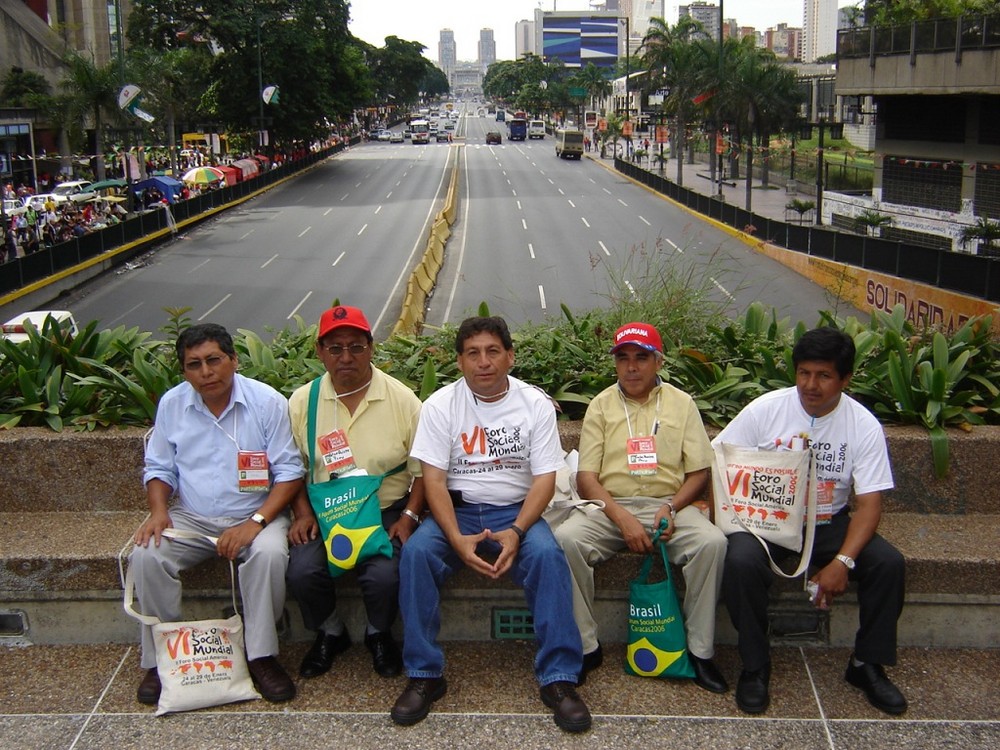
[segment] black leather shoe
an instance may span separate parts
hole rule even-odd
[[[147,670],[137,690],[137,699],[140,703],[148,705],[157,705],[161,691],[161,684],[156,667]]]
[[[296,691],[294,683],[278,662],[274,656],[268,656],[248,661],[248,669],[255,684],[262,697],[271,702],[282,702],[290,700],[295,697]]]
[[[344,652],[352,645],[346,629],[338,635],[331,635],[321,630],[317,632],[317,636],[313,645],[304,657],[299,670],[300,677],[309,678],[317,677],[329,671],[336,655]]]
[[[869,702],[874,706],[884,712],[893,715],[898,715],[903,713],[907,710],[908,704],[901,692],[889,679],[881,665],[865,663],[858,667],[854,667],[852,655],[845,674],[845,678],[848,683],[864,691]]]
[[[744,712],[750,714],[758,714],[764,712],[769,706],[769,687],[770,665],[768,664],[763,667],[754,671],[743,670],[738,681],[735,697],[738,707]]]
[[[582,669],[577,680],[577,687],[581,686],[585,683],[588,673],[600,667],[603,662],[603,651],[599,642],[595,650],[583,655]]]
[[[402,672],[402,657],[398,646],[389,632],[380,632],[365,636],[365,644],[372,656],[373,666],[376,673],[383,677],[396,677]]]
[[[436,678],[411,678],[407,686],[394,705],[390,713],[391,719],[397,724],[405,726],[413,725],[424,719],[429,712],[432,703],[444,696],[447,690],[447,683],[443,676]]]
[[[699,658],[689,652],[689,659],[695,672],[694,683],[705,690],[715,693],[724,693],[728,691],[728,684],[712,660]]]
[[[592,720],[589,710],[577,693],[574,685],[568,682],[554,682],[542,687],[540,691],[541,698],[545,705],[554,710],[554,722],[562,729],[569,732],[582,732],[588,730],[591,726]]]

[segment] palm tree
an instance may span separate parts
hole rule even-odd
[[[707,49],[706,42],[695,38],[695,33],[702,29],[701,24],[690,17],[681,18],[673,28],[662,18],[650,18],[650,26],[640,48],[642,66],[649,71],[651,87],[664,89],[669,92],[664,100],[663,113],[675,116],[674,136],[672,146],[677,163],[677,183],[683,185],[683,157],[686,129],[699,109],[693,100],[709,90],[706,79]]]
[[[590,101],[590,110],[596,110],[595,99],[599,98],[603,99],[611,93],[612,86],[606,75],[605,71],[588,61],[586,66],[579,70],[573,78],[573,83],[577,86],[586,90]]]
[[[90,120],[94,129],[94,149],[96,165],[95,173],[97,181],[105,179],[103,133],[106,114],[117,112],[116,102],[118,86],[118,75],[117,64],[113,62],[103,67],[97,67],[94,62],[72,51],[65,60],[68,67],[67,75],[59,84],[68,97],[68,108],[78,121]]]

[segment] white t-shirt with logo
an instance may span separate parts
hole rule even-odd
[[[557,429],[554,406],[542,391],[515,378],[508,377],[509,391],[505,397],[494,403],[478,402],[463,378],[431,394],[423,405],[410,456],[447,472],[448,489],[461,491],[466,502],[502,506],[523,502],[535,476],[557,471],[563,464],[563,454]]]
[[[723,443],[762,450],[791,449],[793,438],[801,438],[814,452],[819,481],[833,481],[833,514],[838,512],[848,504],[852,483],[856,495],[888,490],[894,487],[884,432],[879,422],[864,406],[846,394],[842,394],[838,405],[830,414],[816,418],[811,417],[802,406],[794,386],[760,396],[744,408],[712,442],[713,446]]]

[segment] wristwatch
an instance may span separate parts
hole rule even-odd
[[[523,542],[526,534],[527,533],[515,524],[512,524],[510,528],[515,532],[519,539],[519,542]]]
[[[838,554],[835,558],[845,565],[848,570],[854,570],[856,564],[854,559],[846,555],[842,554]]]
[[[260,525],[262,529],[266,528],[268,523],[264,516],[258,512],[253,514],[250,519]]]

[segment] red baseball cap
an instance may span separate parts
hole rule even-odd
[[[319,322],[317,339],[321,340],[328,334],[339,328],[348,327],[358,329],[371,336],[371,328],[363,312],[359,308],[344,306],[337,306],[323,312]]]
[[[646,350],[663,353],[663,347],[661,338],[656,328],[649,324],[638,322],[632,322],[619,327],[614,336],[614,344],[610,351],[613,353],[626,344],[634,344]]]

